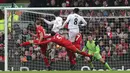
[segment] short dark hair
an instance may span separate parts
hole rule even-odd
[[[59,16],[60,12],[59,14],[59,11],[55,11],[54,14],[55,16]]]
[[[50,32],[52,37],[53,36],[56,34],[54,31],[53,31]]]
[[[43,20],[38,18],[39,19],[35,19],[37,20],[35,21],[37,25],[43,24]],[[37,21],[39,22],[36,22]]]
[[[75,8],[73,11],[74,13],[78,13],[79,12],[79,8]]]

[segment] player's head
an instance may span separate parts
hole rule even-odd
[[[39,19],[38,18],[35,22],[35,25],[42,25],[43,24],[43,20]]]
[[[54,14],[55,16],[59,16],[59,11],[55,11]]]
[[[92,41],[93,40],[92,33],[89,33],[88,36],[88,41]]]
[[[79,13],[79,8],[76,8],[72,11],[75,13]]]
[[[54,31],[53,31],[50,32],[52,37],[53,36],[56,34]]]

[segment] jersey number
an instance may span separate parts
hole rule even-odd
[[[56,36],[59,40],[63,38],[58,35]]]
[[[78,19],[76,17],[74,20],[74,25],[77,25]]]

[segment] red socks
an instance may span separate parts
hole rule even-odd
[[[48,68],[50,65],[48,59],[46,58],[47,57],[43,58],[45,64]]]
[[[32,44],[29,42],[23,42],[23,43],[19,45],[21,46],[26,46]]]

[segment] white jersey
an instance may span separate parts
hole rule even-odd
[[[62,26],[63,20],[61,17],[56,17],[55,20],[51,21],[49,21],[45,19],[43,20],[49,25],[53,25],[52,30],[52,31],[56,32],[60,32],[59,31]]]
[[[56,17],[56,18],[53,22],[53,24],[52,31],[56,32],[60,32],[59,31],[62,25],[63,21],[64,20],[60,17]]]
[[[82,26],[87,24],[87,23],[82,16],[79,15],[74,13],[75,14],[70,14],[67,18],[67,19],[64,23],[62,27],[64,27],[66,23],[68,23],[69,35],[69,39],[71,42],[75,42],[75,39],[77,35],[79,32],[79,25],[81,25]],[[81,21],[83,24],[80,24]]]
[[[87,23],[82,16],[79,15],[74,13],[75,14],[71,14],[68,16],[66,21],[70,24],[68,24],[68,29],[73,30],[71,29],[75,29],[79,30],[80,21],[81,22],[85,23],[83,24],[87,24]]]

